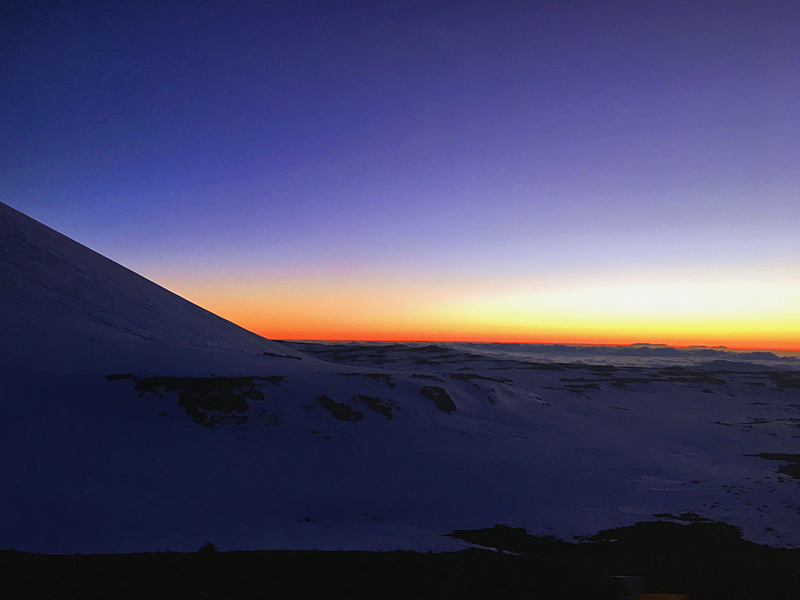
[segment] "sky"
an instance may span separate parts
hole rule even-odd
[[[267,337],[280,339],[488,341],[563,343],[658,343],[800,350],[800,3],[653,1],[627,2],[10,2],[0,7],[0,200],[213,312]]]

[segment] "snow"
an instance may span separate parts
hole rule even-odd
[[[800,542],[800,481],[776,471],[783,463],[752,456],[760,453],[800,453],[800,389],[791,357],[736,356],[733,352],[695,356],[658,350],[660,363],[642,363],[644,352],[600,351],[596,361],[568,350],[480,345],[330,345],[270,342],[198,307],[0,203],[0,516],[0,548],[50,553],[196,550],[211,541],[219,550],[284,548],[453,550],[465,545],[442,534],[501,523],[567,539],[651,518],[657,513],[693,513],[741,526],[747,540],[796,547]],[[285,377],[281,383],[253,380],[264,398],[250,397],[245,413],[218,414],[224,425],[213,429],[193,421],[178,390],[137,391],[138,382],[153,377]],[[339,420],[316,399],[323,395],[364,414],[360,421]],[[448,414],[420,392],[424,386],[443,387],[458,409]],[[371,408],[357,395],[393,402],[392,418]],[[725,360],[725,369],[700,370],[698,364]],[[107,379],[112,374],[130,374],[132,378]],[[250,417],[236,426],[236,416]]]
[[[0,246],[2,253],[0,272],[3,283],[3,331],[28,337],[32,333],[30,324],[36,322],[35,332],[64,333],[87,340],[121,343],[154,342],[192,348],[215,348],[247,352],[268,351],[292,354],[291,350],[257,336],[187,301],[127,269],[0,203]]]

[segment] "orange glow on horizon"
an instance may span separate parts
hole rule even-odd
[[[438,328],[368,328],[358,325],[334,327],[322,322],[312,326],[302,323],[267,324],[257,317],[230,319],[243,327],[268,339],[329,341],[414,342],[514,343],[587,345],[605,345],[664,344],[675,347],[703,346],[712,347],[723,346],[728,349],[800,352],[797,326],[793,335],[788,329],[784,335],[778,334],[773,327],[762,333],[733,328],[726,332],[695,327],[651,326],[632,327],[624,332],[615,332],[614,323],[603,326],[596,323],[582,331],[553,326],[539,329],[531,328],[517,333],[506,330],[493,331],[482,328],[465,326],[462,330]]]
[[[348,335],[349,331],[304,331],[289,331],[278,329],[263,329],[251,328],[242,323],[236,323],[243,327],[269,339],[278,340],[297,341],[344,342],[356,341],[393,343],[398,342],[466,343],[503,343],[577,345],[594,346],[615,345],[624,346],[638,344],[666,345],[677,348],[702,347],[740,350],[800,352],[800,344],[789,342],[758,339],[752,340],[737,338],[710,341],[704,338],[697,339],[693,337],[683,336],[673,339],[650,338],[646,336],[620,337],[610,337],[567,335],[547,337],[520,335],[473,335],[469,334],[431,335],[408,333],[399,333],[395,335],[384,332],[377,332],[358,335]]]
[[[508,343],[595,345],[665,344],[675,347],[702,346],[724,346],[729,349],[800,351],[800,324],[796,318],[794,323],[779,320],[762,322],[729,322],[722,320],[705,322],[691,319],[633,319],[627,322],[612,318],[604,320],[576,319],[572,322],[542,319],[541,323],[464,319],[438,321],[428,315],[420,315],[417,320],[394,314],[395,326],[391,327],[375,318],[358,318],[354,315],[337,315],[327,318],[309,314],[286,314],[292,311],[272,311],[273,319],[265,318],[263,312],[236,311],[234,307],[220,307],[219,314],[247,329],[270,339],[334,341],[445,342]]]
[[[800,295],[794,282],[752,279],[748,281],[623,282],[604,286],[553,285],[533,290],[519,285],[479,285],[465,281],[377,282],[370,283],[314,280],[264,283],[235,281],[185,285],[178,293],[228,320],[269,339],[336,341],[407,341],[599,345],[664,344],[675,347],[701,346],[737,349],[800,352]]]

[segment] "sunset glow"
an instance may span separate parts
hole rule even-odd
[[[542,290],[496,286],[486,290],[466,283],[400,285],[324,281],[289,282],[283,286],[249,285],[245,282],[218,287],[187,285],[182,292],[203,306],[251,330],[274,339],[521,342],[538,343],[602,344],[661,343],[678,346],[703,345],[755,349],[798,350],[800,335],[800,299],[796,285],[755,277],[737,281],[632,282],[615,286],[552,285],[550,289]]]

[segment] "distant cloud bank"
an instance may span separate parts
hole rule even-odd
[[[616,365],[621,366],[656,367],[679,366],[701,366],[705,368],[717,368],[721,370],[734,367],[739,370],[748,368],[760,370],[766,368],[800,370],[800,353],[736,350],[719,347],[695,347],[681,348],[664,345],[641,344],[612,346],[506,343],[459,343],[449,345],[463,350],[538,362],[554,362]]]

